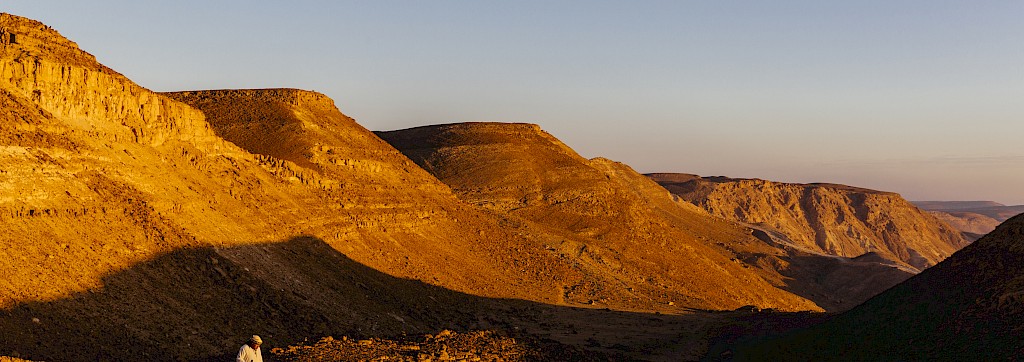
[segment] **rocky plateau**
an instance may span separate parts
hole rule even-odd
[[[601,158],[585,159],[537,125],[517,123],[459,123],[373,133],[339,110],[332,99],[318,92],[295,89],[203,90],[154,93],[104,65],[55,30],[39,22],[5,13],[0,14],[0,223],[0,360],[228,360],[251,333],[263,336],[267,360],[698,360],[710,352],[776,351],[749,341],[748,334],[786,335],[826,320],[841,331],[856,331],[850,322],[880,323],[861,315],[886,316],[895,303],[918,306],[942,277],[955,281],[943,298],[969,305],[968,297],[981,301],[977,308],[941,310],[957,317],[942,325],[966,332],[988,331],[971,323],[993,316],[1005,317],[1004,331],[1016,331],[1019,288],[1014,272],[1020,216],[955,255],[969,242],[958,231],[893,194],[836,185],[794,185],[755,180],[710,179],[678,174],[641,175],[625,164]],[[1003,334],[980,338],[986,343],[1015,343]],[[916,307],[904,316],[912,324],[926,307]],[[958,345],[953,335],[922,335]],[[862,306],[854,307],[908,278],[912,278]],[[980,255],[991,252],[1006,256],[985,260]],[[837,318],[827,313],[855,309]],[[1004,269],[1011,282],[993,273]],[[994,346],[986,355],[1003,356]]]

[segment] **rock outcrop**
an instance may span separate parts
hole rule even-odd
[[[702,178],[692,175],[668,174],[650,174],[649,176],[674,194],[720,217],[754,225],[779,234],[795,247],[814,253],[847,257],[855,257],[868,253],[876,253],[882,257],[920,270],[936,264],[967,244],[968,240],[950,226],[906,201],[897,194],[834,184],[788,184],[755,179],[732,179],[721,177]]]

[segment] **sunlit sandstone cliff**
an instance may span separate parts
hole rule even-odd
[[[192,104],[204,111],[219,134],[253,152],[283,157],[319,170],[322,178],[349,181],[344,184],[350,191],[341,194],[374,195],[392,203],[402,201],[412,205],[443,205],[446,201],[453,210],[468,209],[463,203],[449,204],[454,199],[448,188],[410,162],[398,152],[336,111],[322,95],[292,90],[243,90],[239,91],[200,91],[175,93],[170,96]],[[523,224],[518,233],[531,236],[531,242],[513,242],[506,250],[491,250],[490,257],[542,251],[550,259],[526,263],[525,273],[545,272],[550,278],[550,265],[571,265],[586,277],[556,282],[554,286],[562,288],[561,301],[633,308],[674,302],[683,305],[699,305],[709,308],[731,308],[745,304],[764,304],[786,309],[814,308],[813,304],[769,286],[762,290],[740,288],[724,293],[713,288],[671,288],[663,283],[646,280],[659,278],[658,273],[649,270],[641,272],[633,271],[609,273],[606,266],[610,263],[617,269],[633,269],[632,265],[614,260],[608,254],[592,259],[601,249],[587,250],[584,245],[563,240],[562,232]],[[489,242],[476,245],[482,248],[491,243],[503,243],[508,237],[494,232],[474,229],[462,233],[486,237]],[[385,174],[397,165],[404,165],[403,169],[419,178],[378,177],[381,171]],[[679,267],[669,261],[661,260],[655,250],[647,250],[653,255],[648,262],[669,269]],[[418,187],[430,197],[395,197],[396,190],[412,196]],[[432,235],[458,238],[450,228],[433,231]],[[579,217],[555,214],[551,219],[574,223]],[[651,225],[639,223],[632,226],[641,232],[654,232]],[[378,200],[364,198],[354,203],[355,209]],[[374,166],[368,176],[366,170],[353,168],[365,164],[367,159]],[[594,209],[588,213],[604,216],[614,211]],[[671,200],[663,190],[641,177],[644,182],[661,191],[664,200]],[[602,194],[581,195],[595,199],[610,196]],[[462,226],[481,227],[469,221]],[[487,139],[475,139],[470,142],[487,142]],[[263,127],[257,133],[251,130],[255,127]],[[572,151],[552,138],[568,152]],[[699,282],[703,278],[686,277]],[[542,240],[543,245],[529,245]],[[501,177],[500,172],[488,176]],[[525,183],[517,187],[532,187]],[[620,286],[609,290],[608,285]],[[558,156],[551,160],[560,163]]]
[[[169,351],[178,358],[193,358],[231,347],[245,331],[232,324],[240,309],[263,315],[252,327],[284,341],[350,331],[389,333],[431,329],[447,323],[463,323],[474,318],[460,314],[445,290],[395,282],[405,277],[483,296],[521,298],[554,303],[563,299],[563,286],[583,279],[583,275],[539,246],[540,242],[523,236],[514,224],[459,203],[448,189],[360,126],[343,123],[334,131],[345,141],[368,140],[331,158],[331,149],[321,149],[336,168],[328,170],[290,156],[253,153],[221,138],[198,109],[145,89],[96,62],[94,58],[41,23],[3,13],[0,24],[4,38],[0,52],[0,214],[6,230],[0,237],[0,323],[2,351],[59,360],[75,357],[119,359],[165,349],[167,339],[189,347]],[[320,100],[311,111],[332,113],[343,119],[329,100]],[[312,249],[321,254],[313,263],[306,256]],[[416,293],[426,301],[408,303]]]
[[[254,328],[277,342],[291,343],[324,335],[369,335],[429,332],[442,328],[480,328],[498,323],[512,329],[517,310],[502,303],[519,300],[544,304],[673,313],[685,308],[730,309],[745,305],[792,310],[816,310],[827,303],[805,296],[836,289],[815,280],[847,281],[846,261],[826,260],[826,274],[821,274],[821,260],[796,259],[794,253],[770,246],[751,229],[711,216],[689,203],[682,203],[625,165],[602,159],[586,160],[533,125],[453,126],[429,149],[394,148],[340,112],[329,98],[319,93],[290,89],[196,91],[156,94],[107,68],[47,25],[3,13],[0,23],[0,214],[5,229],[0,241],[0,343],[0,355],[15,352],[40,360],[116,359],[160,353],[180,360],[206,357],[231,348]],[[261,316],[250,324],[240,325],[239,310]],[[868,262],[869,276],[893,276],[876,271],[885,265]],[[427,127],[426,136],[446,127]]]
[[[487,322],[473,312],[502,297],[558,305],[582,305],[653,311],[673,311],[682,307],[731,308],[746,304],[787,309],[817,309],[812,302],[780,289],[727,258],[702,246],[671,245],[672,256],[637,242],[620,249],[580,241],[627,234],[585,221],[573,208],[551,226],[506,214],[510,211],[467,204],[432,175],[344,115],[324,95],[298,90],[249,90],[155,94],[107,68],[45,24],[3,13],[0,18],[0,218],[5,227],[0,247],[0,351],[46,360],[117,359],[163,352],[180,359],[203,357],[235,346],[240,337],[256,328],[277,341],[298,341],[311,336],[428,331],[447,326],[469,327]],[[636,217],[628,224],[659,235],[663,223]],[[567,191],[565,201],[601,206],[590,194]],[[636,212],[609,204],[583,213],[608,219],[602,212]],[[262,316],[244,328],[236,322],[241,310]],[[723,239],[753,240],[741,229],[729,229]],[[631,194],[606,182],[598,187],[622,196]],[[688,241],[704,231],[670,231]],[[611,177],[596,169],[583,172],[596,180]],[[696,271],[683,260],[703,260]],[[629,264],[641,256],[651,257],[638,266]],[[168,340],[184,347],[167,351]]]
[[[812,252],[849,257],[854,257],[869,253],[876,253],[884,258],[920,269],[926,268],[944,259],[969,242],[962,235],[950,226],[912,205],[897,194],[831,184],[791,184],[752,179],[706,178],[682,174],[651,174],[650,177],[679,197],[703,208],[714,215],[758,226],[781,234],[795,246]]]

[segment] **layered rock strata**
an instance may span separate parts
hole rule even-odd
[[[834,184],[788,184],[755,179],[735,179],[677,174],[650,174],[649,176],[674,194],[720,217],[754,225],[779,234],[793,246],[812,253],[849,257],[855,257],[868,253],[875,253],[885,258],[920,270],[936,264],[967,244],[968,240],[956,230],[908,202],[897,194]]]

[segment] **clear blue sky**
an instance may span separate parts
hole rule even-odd
[[[1010,204],[1024,203],[1024,1],[444,1],[78,1],[6,0],[0,10],[46,22],[109,65],[144,86],[159,91],[214,88],[291,87],[315,90],[333,97],[341,110],[372,130],[390,130],[428,124],[468,121],[536,122],[586,157],[602,156],[627,163],[642,172],[682,172],[796,182],[833,182],[897,192],[912,200],[992,200]]]

